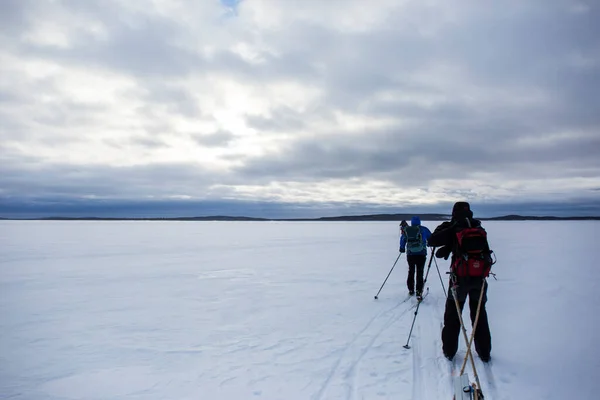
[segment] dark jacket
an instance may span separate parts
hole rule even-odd
[[[481,222],[478,220],[473,218],[470,210],[465,209],[453,214],[452,220],[444,222],[437,227],[429,238],[427,246],[440,248],[435,252],[436,258],[442,258],[447,259],[452,253],[453,257],[452,261],[453,261],[458,249],[458,244],[456,238],[456,232],[461,229],[469,227],[477,227],[481,226]]]

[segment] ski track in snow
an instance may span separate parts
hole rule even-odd
[[[507,397],[501,397],[499,393],[496,385],[495,378],[493,372],[493,364],[489,363],[488,364],[484,363],[480,360],[477,360],[479,365],[477,365],[478,373],[480,370],[480,379],[482,383],[483,387],[482,386],[483,393],[486,399],[495,400],[504,400],[509,398]]]
[[[452,375],[448,370],[446,359],[441,355],[441,327],[439,322],[443,311],[443,300],[440,304],[440,299],[446,300],[438,295],[429,296],[420,306],[415,325],[414,341],[413,348],[413,383],[412,400],[426,400],[439,398],[441,393],[446,393],[451,397],[451,393],[445,384],[447,376]],[[427,338],[427,340],[420,340],[423,338]]]
[[[413,379],[412,390],[413,388],[412,399],[415,400],[421,400],[422,384],[421,374],[420,370],[422,367],[421,363],[420,348],[419,341],[414,339],[412,348],[413,354]],[[418,325],[416,329],[418,336],[418,332],[420,332],[420,328]]]
[[[377,314],[371,319],[368,322],[363,329],[358,332],[349,343],[345,346],[318,393],[313,398],[316,400],[324,399],[334,377],[339,374],[342,378],[343,384],[347,392],[345,398],[349,400],[357,398],[358,367],[360,362],[372,347],[379,336],[410,311],[416,307],[408,301],[412,298],[408,297],[394,306]],[[395,311],[402,306],[407,304],[411,305],[398,314],[394,314],[386,320],[372,333],[372,327],[385,316]],[[366,338],[366,344],[361,346],[362,338]]]

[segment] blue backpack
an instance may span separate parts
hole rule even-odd
[[[407,240],[407,244],[406,245],[408,253],[418,253],[423,252],[426,248],[425,243],[422,237],[420,226],[408,226],[404,228]]]

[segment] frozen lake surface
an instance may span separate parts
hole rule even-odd
[[[289,399],[452,399],[450,368],[441,351],[440,331],[445,298],[434,262],[428,280],[429,293],[419,310],[409,349],[404,349],[414,314],[415,299],[406,300],[406,260],[402,256],[377,300],[373,299],[398,255],[398,223],[392,222],[198,222],[0,221],[0,399]],[[491,369],[485,370],[478,359],[478,370],[487,399],[539,399],[596,398],[600,392],[600,347],[597,340],[600,323],[600,275],[596,251],[600,229],[599,221],[530,221],[522,222],[484,222],[497,257],[497,280],[490,279],[488,310],[493,342]],[[437,260],[442,275],[448,268],[448,261]],[[433,231],[439,222],[423,222]],[[465,355],[463,340],[458,356]]]

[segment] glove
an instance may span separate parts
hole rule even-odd
[[[435,254],[436,258],[443,258],[446,260],[447,260],[451,253],[451,246],[443,246],[438,249]]]
[[[405,253],[405,248],[400,248],[399,252],[400,250],[400,253]]]

